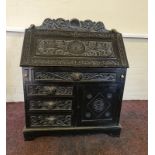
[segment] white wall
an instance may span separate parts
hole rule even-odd
[[[26,28],[31,24],[40,25],[44,19],[48,17],[52,18],[56,18],[61,17],[66,19],[70,19],[75,17],[82,20],[89,19],[96,21],[103,21],[108,29],[115,28],[120,32],[125,33],[139,34],[140,35],[147,34],[147,0],[107,0],[82,0],[45,0],[32,0],[34,1],[26,0],[7,0],[7,26],[13,28],[21,27]],[[147,39],[142,39],[124,38],[125,45],[129,62],[130,68],[129,67],[128,72],[125,89],[124,99],[147,99]],[[24,33],[17,33],[7,32],[7,36],[6,40],[7,44],[6,52],[7,56],[7,101],[23,101],[22,79],[21,74],[21,69],[19,66],[20,59]]]

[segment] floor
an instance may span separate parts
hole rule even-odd
[[[120,138],[114,138],[104,134],[83,135],[69,136],[63,136],[41,137],[37,138],[32,141],[24,141],[22,131],[24,124],[24,108],[23,103],[7,103],[7,135],[6,140],[7,146],[6,150],[8,155],[147,155],[147,101],[124,101],[122,107],[121,118],[120,122],[123,127]]]

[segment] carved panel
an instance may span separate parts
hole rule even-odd
[[[111,103],[100,93],[99,93],[95,96],[88,102],[87,107],[93,115],[97,118],[98,118],[104,114],[111,106]]]
[[[92,56],[111,57],[115,57],[113,50],[112,43],[113,42],[97,41],[89,41],[71,40],[63,40],[43,39],[39,39],[37,40],[36,55],[39,56],[81,56],[85,57]]]
[[[21,62],[21,66],[68,66],[105,67],[128,67],[128,65],[124,47],[121,34],[115,31],[107,31],[104,26],[103,22],[94,22],[90,20],[82,21],[75,19],[70,21],[62,19],[46,19],[41,26],[35,27],[34,25],[27,29],[25,35]],[[41,48],[41,46],[42,45],[45,47]],[[94,52],[94,47],[95,49],[96,52]]]
[[[28,95],[57,95],[55,96],[60,95],[72,95],[73,91],[73,87],[68,87],[70,86],[65,87],[61,86],[52,86],[36,85],[28,85]]]
[[[71,115],[31,115],[30,118],[30,126],[33,127],[45,127],[49,126],[54,127],[64,127],[71,126]]]
[[[31,100],[29,104],[29,109],[32,110],[72,110],[72,100],[60,100],[56,99],[58,100],[43,101],[37,100]]]
[[[70,81],[98,81],[98,80],[101,81],[116,81],[116,73],[82,73],[66,72],[51,72],[39,71],[35,71],[34,74],[34,79],[37,80],[49,80]]]

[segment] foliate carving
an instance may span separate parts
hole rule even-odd
[[[116,81],[116,73],[83,73],[82,79],[86,80],[87,82],[87,80],[90,81],[96,80],[107,81]]]
[[[71,115],[31,115],[30,118],[30,126],[33,127],[45,127],[49,126],[54,127],[64,127],[71,126]]]
[[[38,85],[29,85],[28,88],[28,95],[55,95],[55,96],[59,95],[57,96],[62,95],[72,95],[73,91],[73,87],[68,87],[70,86],[65,87],[61,86],[44,86],[40,85],[42,86]]]
[[[58,30],[77,31],[81,31],[98,32],[106,32],[107,30],[105,28],[104,24],[101,22],[94,22],[90,20],[80,21],[77,19],[67,20],[60,18],[56,19],[52,19],[46,18],[48,19],[45,19],[41,26],[39,26],[36,28],[43,29]]]
[[[72,100],[60,100],[56,99],[58,100],[43,101],[37,100],[31,100],[29,104],[29,109],[32,110],[72,110]]]
[[[36,55],[39,56],[81,56],[85,57],[90,56],[94,56],[111,57],[115,57],[113,50],[112,43],[113,42],[97,41],[92,41],[68,40],[61,40],[43,39],[39,39],[37,40]]]
[[[88,102],[87,107],[93,115],[97,118],[98,118],[104,114],[111,106],[111,103],[100,93],[99,93]]]
[[[78,74],[78,73],[70,72],[49,72],[39,71],[35,71],[34,74],[34,79],[37,80],[57,80],[62,81],[60,80],[69,81],[75,80],[73,75],[75,74]],[[79,75],[80,76],[79,80],[82,81],[98,81],[96,80],[101,81],[116,81],[116,73],[79,73]]]

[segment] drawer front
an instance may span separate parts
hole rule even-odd
[[[42,100],[32,100],[34,99],[28,101],[29,107],[29,111],[46,111],[50,110],[57,111],[62,110],[71,111],[72,109],[72,100],[70,99],[58,99]]]
[[[39,114],[37,115],[30,115],[29,117],[29,121],[30,127],[67,127],[71,126],[71,115],[45,115]]]
[[[73,94],[73,86],[66,86],[50,85],[27,85],[27,95],[30,96],[36,96],[40,95],[41,96],[72,96]]]
[[[111,82],[115,82],[116,80],[116,73],[112,73],[108,72],[103,73],[99,72],[100,73],[92,72],[88,72],[84,73],[78,72],[55,72],[47,71],[33,70],[33,80],[36,81],[69,81],[67,82],[75,81],[79,81],[83,82],[90,81],[96,81]]]

